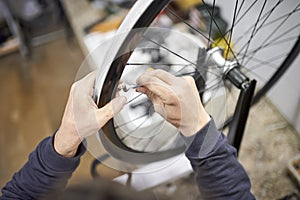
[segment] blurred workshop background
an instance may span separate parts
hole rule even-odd
[[[117,28],[121,22],[126,12],[134,2],[129,0],[0,0],[0,187],[2,188],[12,176],[26,161],[29,154],[43,138],[52,134],[59,126],[71,85],[81,64],[89,53],[95,38],[89,36],[96,32],[103,32]],[[288,173],[288,162],[300,155],[300,86],[298,77],[300,73],[300,57],[298,57],[288,71],[269,93],[257,104],[251,109],[239,157],[251,179],[253,192],[258,199],[279,199],[294,193],[299,194],[298,182],[293,179]],[[161,184],[150,189],[161,199],[198,199],[199,194],[191,173]],[[70,185],[91,179],[89,168],[94,158],[87,152],[83,157],[80,166],[71,179]],[[201,0],[176,0],[174,3],[179,10],[185,11],[199,4]],[[97,170],[101,176],[112,179],[124,173],[100,165]],[[106,13],[119,13],[115,18],[108,20],[102,20]]]

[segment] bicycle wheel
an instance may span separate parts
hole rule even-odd
[[[206,44],[206,52],[215,47],[220,47],[224,49],[223,57],[225,61],[236,62],[242,72],[249,77],[257,79],[259,89],[256,93],[253,102],[257,102],[276,82],[288,68],[299,53],[300,45],[299,38],[300,24],[298,24],[300,4],[295,1],[288,1],[280,0],[271,2],[266,0],[238,1],[207,1],[201,0],[197,6],[191,10],[191,16],[187,17],[180,16],[173,8],[168,6],[171,0],[154,0],[150,1],[137,1],[116,33],[125,33],[115,41],[107,53],[103,65],[108,67],[104,69],[96,81],[94,97],[99,107],[108,103],[115,93],[116,86],[125,69],[137,64],[127,62],[132,54],[139,49],[139,45],[145,41],[151,43],[152,63],[138,63],[140,68],[147,66],[154,68],[166,69],[173,63],[160,63],[160,56],[153,56],[154,52],[160,55],[162,51],[167,51],[183,60],[188,61],[185,57],[162,45],[157,38],[151,39],[146,34],[149,27],[154,25],[164,16],[168,16],[176,20],[183,27]],[[184,151],[184,145],[180,142],[175,146],[158,149],[146,150],[150,142],[160,140],[159,136],[155,135],[156,138],[139,138],[139,145],[131,141],[138,136],[133,136],[125,142],[121,133],[116,130],[116,119],[113,119],[103,128],[99,135],[104,147],[116,158],[134,163],[146,163],[164,159],[178,154]],[[199,91],[204,99],[212,98],[210,94],[216,92],[220,87],[220,81],[216,81],[209,88],[205,82],[207,74],[203,74],[200,69],[201,78]],[[206,55],[202,50],[201,54],[196,61],[202,61],[202,67],[208,67],[212,65],[205,63],[208,59],[201,59],[201,55]],[[225,81],[224,84],[231,94],[234,89],[229,81]],[[221,66],[216,65],[221,75],[215,77],[221,80],[225,73]],[[125,134],[131,136],[130,127]],[[164,138],[164,143],[168,143],[168,139]],[[197,70],[190,75],[197,75]],[[189,63],[195,64],[194,60]]]

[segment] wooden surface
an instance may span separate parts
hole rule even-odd
[[[61,0],[61,1],[66,12],[72,28],[74,32],[81,49],[83,52],[86,57],[89,53],[83,41],[83,37],[85,36],[84,29],[87,26],[102,18],[103,16],[103,12],[94,8],[87,0]]]
[[[18,170],[27,160],[29,154],[43,138],[52,134],[59,126],[67,99],[70,87],[74,79],[78,67],[83,59],[82,53],[77,45],[69,46],[63,38],[46,46],[39,47],[33,50],[33,56],[31,61],[26,61],[17,53],[11,54],[0,58],[0,149],[0,187],[2,187],[6,181],[10,179],[14,172]],[[25,64],[30,71],[30,79],[25,79],[22,69]],[[88,171],[85,170],[77,175],[88,177]],[[87,169],[90,162],[86,162]]]

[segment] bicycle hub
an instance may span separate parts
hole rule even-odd
[[[238,88],[241,89],[247,87],[248,87],[250,79],[240,70],[240,66],[238,62],[234,61],[230,61],[226,60],[223,56],[223,51],[220,47],[216,47],[207,51],[207,62],[210,63],[214,64],[219,68],[224,79],[227,79]]]

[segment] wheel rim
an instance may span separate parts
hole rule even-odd
[[[274,61],[281,63],[285,63],[284,59],[291,57],[287,66],[282,67],[282,71],[286,70],[298,53],[291,53],[293,44],[298,40],[299,34],[299,25],[292,19],[297,19],[299,15],[299,10],[300,4],[290,3],[285,3],[288,1],[279,1],[275,2],[271,5],[266,1],[244,1],[232,1],[232,18],[231,25],[227,31],[222,32],[218,26],[216,20],[212,17],[210,23],[208,23],[209,30],[206,34],[194,28],[188,27],[202,37],[207,40],[207,46],[210,47],[218,40],[212,40],[212,26],[216,26],[228,47],[227,51],[223,56],[228,59],[231,52],[233,59],[243,65],[249,66],[248,68],[244,67],[243,71],[252,73],[253,69],[259,69],[262,65],[270,67],[275,66]],[[149,153],[137,151],[125,145],[120,139],[114,128],[114,122],[111,120],[103,129],[105,136],[100,134],[102,142],[107,143],[112,142],[112,146],[116,145],[119,148],[135,155],[136,156],[143,153],[145,157],[152,156],[152,159],[144,159],[143,162],[155,161],[154,157],[163,153]],[[124,67],[132,52],[127,54],[114,60],[111,66],[111,68],[106,77],[105,83],[115,81],[112,85],[116,85],[119,78],[121,77]],[[281,44],[288,47],[285,53],[273,55],[274,52],[270,51],[272,55],[265,58],[258,57],[257,54],[262,52],[271,47],[275,47]],[[256,11],[256,19],[249,28],[239,28],[244,30],[240,36],[235,36],[237,26],[243,23],[253,10]],[[213,16],[218,2],[214,1],[202,1],[203,5],[208,11],[209,16]],[[145,17],[150,21],[137,23],[137,27],[149,26],[150,22],[153,21],[153,13],[150,18],[148,13],[141,17],[141,21],[145,21]],[[260,47],[255,47],[254,39],[266,34],[260,30],[266,29],[266,27],[270,28],[269,34],[265,36],[259,41]],[[169,1],[160,2],[154,1],[152,9],[159,6],[159,11],[167,5]],[[100,107],[106,104],[112,97],[102,95],[98,104]],[[174,152],[174,149],[165,158],[182,152],[185,149],[180,146]],[[164,11],[175,17],[180,19],[172,9],[168,8]],[[109,91],[101,91],[101,94],[112,94],[115,87],[111,86]],[[288,4],[293,4],[289,10],[284,12],[278,8],[284,8]],[[260,77],[261,72],[254,72],[255,78],[264,79],[264,77]],[[237,47],[233,48],[229,45],[232,41]],[[248,35],[246,42],[242,43],[242,39]],[[269,82],[268,88],[274,84]],[[288,22],[293,25],[285,26]],[[119,157],[117,152],[114,157]],[[275,19],[273,16],[277,11]],[[157,11],[154,15],[159,15]],[[209,2],[212,8],[209,8]],[[261,90],[265,93],[267,90]],[[259,97],[261,97],[260,93],[258,92]],[[262,53],[262,57],[266,56]],[[257,6],[261,9],[256,9]],[[299,49],[299,44],[296,48]],[[163,159],[162,157],[156,160]],[[116,76],[116,70],[118,73]],[[280,32],[276,30],[281,30]],[[237,50],[239,45],[239,50]]]

